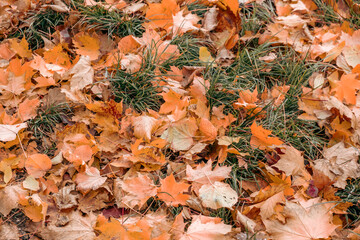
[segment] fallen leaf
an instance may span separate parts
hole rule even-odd
[[[183,236],[181,236],[180,240],[202,240],[217,239],[221,239],[226,234],[230,232],[232,227],[230,226],[232,225],[227,225],[219,221],[218,218],[213,218],[207,217],[206,219],[202,219],[201,217],[194,218],[196,217],[194,217],[192,222]]]
[[[176,182],[173,173],[165,178],[160,180],[161,186],[158,188],[157,193],[158,191],[157,196],[168,205],[174,206],[185,205],[187,200],[190,198],[190,195],[186,194],[183,192],[187,192],[190,185],[186,183],[182,182]]]
[[[22,130],[23,129],[27,128],[27,123],[19,123],[21,124],[12,125],[0,124],[0,140],[6,142],[11,141],[16,139],[18,132]]]
[[[204,207],[208,207],[214,209],[218,209],[223,207],[230,208],[230,209],[236,204],[238,200],[238,196],[237,192],[232,189],[228,184],[221,182],[216,181],[212,184],[204,185],[199,189],[199,196],[201,200]]]
[[[39,178],[45,175],[46,172],[51,169],[52,165],[50,158],[47,155],[43,154],[32,154],[34,155],[30,155],[25,162],[25,167],[28,173],[35,178]]]
[[[140,209],[144,205],[149,198],[156,195],[157,191],[157,188],[154,184],[152,180],[145,174],[138,173],[134,176],[130,177],[123,180],[117,180],[115,183],[115,197],[119,207],[123,202],[127,206],[133,207],[138,206]]]
[[[279,139],[276,137],[269,137],[272,131],[264,129],[261,125],[258,126],[255,121],[254,121],[252,125],[251,126],[251,130],[252,136],[250,141],[250,145],[255,148],[258,148],[262,150],[265,150],[267,147],[275,145],[280,145],[284,143]]]
[[[77,188],[81,190],[95,190],[99,188],[102,184],[104,184],[107,178],[100,175],[100,171],[97,168],[93,167],[87,167],[85,171],[77,174],[75,180],[77,184]]]
[[[320,203],[318,198],[312,199],[298,203],[287,201],[284,210],[284,214],[286,218],[286,223],[284,224],[278,221],[273,221],[265,220],[263,221],[266,227],[267,232],[270,233],[271,237],[275,239],[284,240],[292,239],[293,240],[307,240],[324,238],[325,239],[329,237],[334,231],[338,227],[332,223],[332,215],[328,206]]]
[[[197,165],[195,169],[192,169],[188,164],[186,167],[186,179],[189,181],[195,182],[203,184],[212,184],[216,182],[216,181],[220,182],[226,178],[228,178],[231,171],[231,167],[223,166],[216,166],[212,171],[212,161],[209,161],[205,164],[203,164]]]
[[[94,36],[90,36],[89,34],[81,32],[74,36],[74,40],[73,41],[74,45],[77,49],[75,50],[77,54],[78,54],[83,56],[81,57],[88,56],[90,61],[97,60],[100,54],[100,42],[99,38],[95,35]]]

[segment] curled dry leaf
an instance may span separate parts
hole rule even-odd
[[[27,123],[19,123],[21,124],[12,125],[0,124],[0,141],[4,141],[5,142],[15,140],[17,135],[20,130],[27,128]]]
[[[232,227],[223,223],[222,223],[220,218],[215,218],[200,216],[194,216],[192,222],[188,228],[187,231],[184,235],[180,237],[180,240],[200,240],[221,239],[226,234],[230,232]]]
[[[324,159],[319,159],[314,161],[315,167],[318,171],[322,172],[332,180],[335,181],[334,186],[341,188],[345,188],[347,178],[356,178],[360,177],[360,167],[358,163],[359,150],[354,147],[345,147],[344,142],[340,142],[330,148],[325,148],[323,153]]]
[[[79,190],[95,190],[99,188],[102,184],[104,184],[107,178],[100,175],[100,172],[97,168],[93,167],[87,167],[85,171],[81,173],[78,173],[75,179],[75,181]]]
[[[195,182],[203,184],[211,184],[217,181],[221,181],[225,179],[226,178],[228,178],[231,171],[231,167],[223,166],[216,166],[212,171],[212,161],[209,161],[205,164],[201,163],[203,164],[197,165],[196,169],[192,169],[188,164],[186,167],[186,178],[188,181]]]
[[[18,185],[13,185],[11,186],[7,186],[6,188],[0,189],[0,203],[1,201],[0,208],[0,213],[5,216],[6,216],[10,213],[12,209],[18,207],[19,200],[19,196],[21,195],[25,195],[26,194],[26,190],[25,190]]]

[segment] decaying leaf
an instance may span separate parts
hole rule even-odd
[[[231,208],[236,204],[238,200],[238,196],[237,192],[232,189],[228,184],[221,182],[216,181],[212,184],[204,185],[200,188],[199,192],[199,196],[201,200],[204,207],[208,207],[214,209],[223,208],[221,207]]]
[[[338,226],[332,223],[332,214],[328,205],[319,203],[319,198],[315,199],[311,199],[307,201],[300,201],[299,203],[287,201],[284,209],[284,213],[286,218],[286,223],[284,224],[278,221],[273,221],[265,220],[264,223],[268,232],[270,233],[273,238],[281,240],[289,239],[300,240],[312,239],[327,238],[331,235]]]
[[[18,133],[18,132],[27,127],[27,123],[19,123],[21,124],[12,125],[0,124],[0,140],[5,142],[15,140]]]

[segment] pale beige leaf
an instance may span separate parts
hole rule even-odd
[[[82,214],[78,211],[73,211],[66,217],[70,220],[66,225],[62,226],[57,226],[55,222],[50,222],[46,227],[39,229],[39,235],[43,238],[41,239],[54,240],[92,240],[96,238],[95,234],[93,230],[93,226],[96,222],[96,217],[91,214],[86,216],[82,216]]]
[[[30,176],[27,176],[25,180],[22,183],[24,188],[27,189],[31,190],[32,191],[38,191],[40,189],[40,185],[39,183],[33,176],[29,175]]]
[[[70,87],[71,91],[81,90],[88,85],[92,84],[93,82],[94,74],[94,70],[91,66],[90,56],[81,56],[78,62],[74,65],[72,69],[71,69],[65,74],[66,76],[71,75],[72,75],[71,79],[70,80]]]
[[[75,181],[77,184],[78,189],[83,190],[95,190],[99,188],[105,182],[107,178],[100,175],[100,171],[97,168],[93,167],[88,168],[87,166],[86,172],[78,173],[76,177]]]
[[[0,213],[5,216],[7,216],[14,207],[15,209],[18,205],[19,197],[21,195],[26,195],[27,191],[22,188],[18,185],[14,185],[10,186],[6,186],[5,188],[1,189],[0,190],[0,203],[1,201],[0,208]]]
[[[284,172],[287,176],[294,175],[301,175],[301,173],[305,171],[304,159],[300,151],[291,146],[287,146],[285,145],[280,148],[283,153],[284,151],[284,154],[279,154],[280,158],[280,160],[275,164],[273,166]]]
[[[191,168],[189,164],[186,167],[186,179],[189,181],[195,182],[203,184],[211,184],[217,181],[221,181],[229,177],[229,173],[231,172],[231,167],[223,166],[216,166],[212,171],[212,161],[208,161],[205,165],[203,164],[199,165],[194,169]]]
[[[336,181],[333,185],[339,188],[343,188],[347,185],[346,178],[356,178],[360,177],[360,166],[358,162],[359,150],[354,147],[350,147],[346,148],[344,142],[340,142],[330,148],[325,148],[323,152],[324,159],[319,159],[314,161],[315,167],[318,170],[322,172],[330,178],[330,179]]]
[[[192,222],[187,230],[187,232],[182,236],[181,236],[180,240],[210,240],[221,239],[226,234],[230,232],[232,227],[221,222],[217,221],[217,219],[213,217],[214,221],[210,221],[211,218],[206,218],[210,220],[204,221],[199,217],[197,218],[194,217]]]
[[[164,132],[161,137],[162,138],[166,140],[171,144],[171,148],[176,151],[182,151],[189,150],[193,144],[193,136],[195,135],[197,128],[198,128],[196,124],[195,119],[187,119],[178,122],[172,125],[165,131]]]
[[[360,45],[357,45],[353,46],[348,46],[344,48],[343,53],[346,60],[349,65],[354,68],[356,65],[360,64]]]
[[[0,224],[0,236],[6,236],[6,238],[8,240],[15,240],[20,239],[18,232],[19,231],[16,225],[10,221],[7,221]],[[5,239],[5,238],[0,238],[1,239]]]
[[[284,214],[286,218],[286,223],[284,224],[278,221],[263,220],[267,231],[271,235],[272,239],[283,240],[308,240],[324,238],[325,239],[329,237],[338,226],[332,224],[332,213],[328,210],[332,207],[325,204],[321,204],[318,198],[314,199],[311,199],[302,203],[291,202],[287,202],[284,208]]]
[[[140,116],[138,117],[137,117],[133,120],[134,132],[135,137],[145,139],[143,140],[149,141],[156,126],[157,122],[158,121],[154,118],[149,116]]]
[[[253,233],[255,232],[256,222],[252,220],[246,216],[241,213],[240,211],[236,211],[236,220],[242,224],[245,228],[245,230],[250,232]]]
[[[204,185],[200,188],[199,192],[199,196],[201,200],[204,207],[208,207],[214,209],[216,209],[224,207],[231,208],[237,203],[238,199],[238,194],[229,186],[231,185],[221,182],[216,182],[210,185]]]
[[[27,123],[19,123],[21,124],[12,125],[0,124],[0,141],[4,141],[5,142],[15,140],[18,132],[23,129],[26,128],[27,128]]]
[[[200,29],[196,26],[195,25],[200,19],[197,15],[193,14],[190,13],[185,16],[183,16],[183,12],[185,10],[180,11],[173,16],[173,34],[176,35],[188,32],[189,31],[195,30],[199,30]]]
[[[218,24],[217,15],[218,17],[218,11],[216,7],[215,6],[211,8],[205,13],[203,23],[203,28],[208,31],[211,31],[215,29]]]

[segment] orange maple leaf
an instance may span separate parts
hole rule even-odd
[[[31,50],[29,50],[29,45],[26,39],[24,37],[19,43],[17,39],[12,39],[11,42],[11,46],[12,50],[13,50],[22,58],[29,58],[33,55],[32,54]]]
[[[99,57],[100,53],[100,41],[98,37],[96,35],[92,36],[82,33],[78,33],[74,38],[74,45],[77,49],[75,50],[77,54],[83,55],[85,56],[89,56],[91,61],[95,60]]]
[[[269,137],[272,131],[264,129],[262,126],[258,126],[255,121],[254,121],[252,125],[251,126],[251,130],[252,136],[250,141],[250,145],[255,148],[260,148],[258,149],[264,150],[268,147],[274,145],[280,145],[284,143],[278,138],[276,137]]]
[[[187,200],[191,197],[187,194],[182,193],[188,191],[188,189],[190,185],[184,182],[180,183],[176,182],[174,177],[172,173],[170,175],[164,179],[160,179],[161,185],[162,186],[158,189],[158,193],[157,196],[167,204],[173,206],[177,206],[180,204],[185,205]]]
[[[46,171],[50,169],[52,165],[50,158],[47,155],[43,154],[32,154],[34,155],[29,156],[25,163],[25,167],[28,173],[35,178],[37,178],[41,177],[45,175]]]
[[[344,101],[348,104],[356,104],[356,93],[359,88],[360,90],[360,80],[356,77],[359,75],[355,74],[344,74],[339,81],[335,83],[335,88],[331,90],[333,91],[331,92],[335,92],[335,97],[339,99],[340,101]]]
[[[145,18],[151,22],[145,24],[145,26],[152,28],[160,28],[167,29],[173,25],[173,17],[176,13],[180,11],[180,8],[175,0],[164,0],[160,3],[157,3],[149,4],[149,8],[146,14]]]

